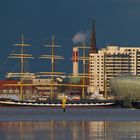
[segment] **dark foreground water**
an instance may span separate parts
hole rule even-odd
[[[45,108],[0,108],[0,140],[119,140],[135,140],[140,139],[140,110],[124,109],[86,109],[88,108],[83,109],[79,108],[77,109],[71,108],[67,109],[65,113],[59,108],[55,109],[49,108],[51,109]]]
[[[17,122],[0,122],[0,139],[3,140],[116,140],[120,139],[121,140],[133,140],[140,139],[140,122],[115,122],[97,121],[99,122],[93,121],[44,121],[46,122],[40,121],[42,122],[38,121],[26,122],[21,121]]]

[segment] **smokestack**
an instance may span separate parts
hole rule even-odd
[[[72,53],[73,57],[72,55],[73,65],[73,76],[78,76],[78,47],[74,47],[73,50],[73,55]]]
[[[91,38],[90,52],[91,53],[97,53],[96,41],[96,37],[95,26],[95,22],[93,18],[92,25]]]

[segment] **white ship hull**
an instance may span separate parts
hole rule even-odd
[[[32,106],[37,107],[62,107],[62,104],[58,103],[44,103],[38,102],[40,103],[36,102],[27,102],[13,101],[0,101],[0,105],[5,106],[25,106],[34,107]],[[96,106],[100,107],[109,106],[113,106],[116,104],[114,103],[107,102],[105,103],[68,103],[67,102],[66,107],[95,107],[93,106],[97,107]]]

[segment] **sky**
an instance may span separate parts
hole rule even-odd
[[[81,32],[85,33],[90,32],[93,18],[95,19],[97,44],[98,49],[105,47],[107,44],[112,45],[139,47],[140,45],[140,0],[1,0],[0,3],[0,68],[0,76],[4,75],[7,72],[12,71],[16,72],[19,66],[18,60],[11,60],[7,59],[10,53],[14,50],[18,51],[12,44],[19,42],[22,32],[25,37],[25,42],[31,44],[32,46],[26,49],[26,53],[32,53],[35,58],[28,61],[26,69],[31,72],[50,71],[50,66],[48,60],[39,59],[38,57],[43,54],[47,54],[51,51],[49,49],[42,46],[50,43],[52,35],[54,35],[56,43],[62,46],[62,47],[56,50],[59,55],[64,55],[65,60],[56,63],[56,68],[58,71],[62,71],[72,73],[72,61],[70,60],[73,46],[75,46],[75,42],[73,42],[73,38],[75,34]],[[91,42],[87,36],[86,43],[88,46]]]

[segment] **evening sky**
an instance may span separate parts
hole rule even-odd
[[[72,72],[72,63],[70,59],[72,52],[72,47],[75,45],[72,40],[74,36],[77,32],[89,32],[91,29],[91,25],[93,17],[94,17],[96,25],[96,29],[97,47],[100,48],[105,47],[108,43],[109,45],[132,46],[140,46],[140,0],[1,0],[0,3],[0,61],[0,71],[1,75],[8,71],[16,71],[19,66],[17,64],[17,60],[7,60],[7,58],[12,51],[15,47],[11,44],[18,42],[22,32],[25,36],[25,41],[33,46],[25,51],[31,53],[35,56],[35,59],[29,61],[29,65],[27,62],[27,70],[35,72],[40,71],[50,71],[50,67],[47,61],[38,59],[41,54],[49,53],[50,51],[46,48],[42,46],[49,43],[53,34],[55,36],[56,42],[63,47],[58,50],[58,54],[63,55],[66,59],[61,62],[57,63],[57,69],[61,71]],[[88,37],[86,41],[87,46],[91,43]]]

